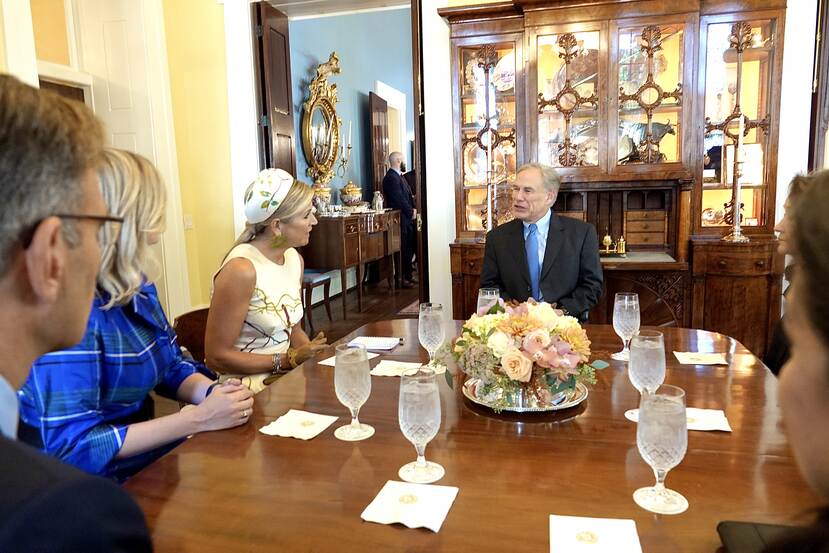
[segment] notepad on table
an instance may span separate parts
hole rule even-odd
[[[336,356],[332,356],[328,358],[318,362],[319,365],[326,366],[335,367],[336,360]],[[375,353],[367,352],[367,359],[370,360],[374,358],[379,357],[379,354]]]
[[[351,340],[348,344],[350,346],[355,346],[360,345],[364,347],[368,350],[388,351],[393,349],[401,343],[401,339],[397,337],[385,337],[365,336],[361,336]]]

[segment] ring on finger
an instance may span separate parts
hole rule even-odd
[[[245,409],[243,409],[241,413],[242,417],[242,418],[246,418],[248,415],[248,411]]]

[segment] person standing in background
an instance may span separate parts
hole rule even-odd
[[[387,207],[399,210],[401,214],[401,250],[402,264],[401,271],[403,288],[410,288],[414,287],[413,276],[413,268],[412,259],[414,254],[415,236],[415,220],[417,213],[414,203],[414,199],[409,186],[402,176],[401,167],[404,158],[400,152],[392,152],[389,157],[390,167],[384,177],[382,185]]]

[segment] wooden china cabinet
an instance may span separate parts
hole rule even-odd
[[[625,236],[627,257],[603,257],[605,292],[589,316],[592,323],[610,323],[615,292],[638,292],[643,325],[692,326],[730,334],[761,356],[778,315],[782,268],[773,237],[775,185],[785,0],[691,0],[684,2],[636,0],[615,3],[604,0],[515,0],[438,10],[451,27],[455,155],[456,241],[450,245],[454,318],[467,318],[475,309],[486,231],[510,219],[510,188],[521,163],[539,162],[555,166],[563,182],[554,211],[595,224],[600,240],[607,234],[614,243]],[[734,170],[741,176],[742,231],[748,243],[721,241],[732,224]]]

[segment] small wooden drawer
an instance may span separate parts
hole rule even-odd
[[[626,239],[628,245],[663,245],[665,241],[665,236],[664,232],[626,232]]]
[[[651,233],[654,232],[665,232],[665,219],[660,220],[626,220],[625,229],[626,234],[632,233],[645,232]]]
[[[462,253],[461,273],[470,274],[480,275],[483,263],[483,249],[479,248],[465,248]]]
[[[708,254],[706,261],[706,272],[715,274],[738,275],[761,275],[771,273],[771,268],[767,260],[753,256],[718,254]]]
[[[638,210],[636,211],[628,211],[624,214],[627,221],[632,221],[636,220],[640,221],[647,220],[666,220],[666,212],[662,210]]]
[[[585,220],[585,216],[584,212],[578,211],[560,211],[556,213],[562,216],[571,218],[583,221]]]
[[[359,232],[359,223],[356,221],[350,221],[345,223],[345,235],[355,234]]]

